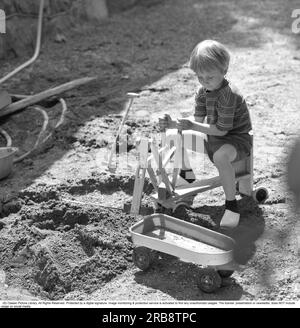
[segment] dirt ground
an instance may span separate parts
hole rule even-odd
[[[64,33],[65,43],[44,39],[41,53],[34,65],[15,76],[5,84],[5,88],[14,94],[32,94],[79,77],[96,76],[97,81],[63,94],[68,106],[66,120],[47,143],[33,155],[15,166],[12,174],[0,182],[1,211],[0,230],[0,300],[84,300],[187,301],[191,300],[298,301],[300,296],[299,263],[297,217],[293,207],[293,199],[285,184],[286,162],[290,147],[299,133],[300,73],[299,35],[291,33],[292,10],[300,6],[298,1],[273,0],[265,1],[227,0],[221,1],[197,0],[165,0],[137,6],[121,14],[114,15],[99,25],[87,24],[74,27]],[[154,135],[157,131],[157,118],[165,112],[177,117],[193,111],[193,98],[198,86],[196,78],[187,66],[189,54],[196,43],[207,38],[217,39],[227,45],[233,55],[229,76],[238,86],[245,96],[251,111],[255,138],[254,161],[254,185],[268,188],[270,195],[265,204],[258,204],[248,197],[237,199],[241,210],[240,226],[231,234],[237,244],[235,260],[246,268],[242,271],[236,271],[215,294],[205,294],[197,288],[196,279],[201,267],[168,256],[160,258],[148,272],[142,272],[133,265],[129,227],[143,217],[127,215],[122,206],[132,198],[136,160],[135,144],[138,137]],[[190,209],[178,211],[173,216],[217,231],[224,208],[224,197],[221,187],[198,195]],[[42,118],[29,109],[1,120],[1,127],[9,132],[21,155],[34,145],[42,124]],[[125,128],[128,134],[128,154],[120,154],[120,163],[115,173],[109,172],[104,162],[120,122],[126,92],[136,92],[141,95],[133,104]],[[207,159],[199,157],[195,167],[197,174],[214,176],[216,172]],[[155,207],[148,195],[153,191],[147,178],[142,203],[143,214],[152,213]],[[15,61],[1,62],[1,76],[25,60],[21,58]],[[48,110],[52,127],[56,124],[60,114],[60,104]],[[1,146],[6,144],[1,138]]]

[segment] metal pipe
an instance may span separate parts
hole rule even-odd
[[[12,140],[10,136],[4,129],[0,128],[0,134],[4,136],[6,140],[7,144],[6,143],[6,147],[11,147],[12,145]]]
[[[29,151],[19,157],[14,159],[13,162],[14,163],[20,162],[21,161],[33,152],[39,145],[43,136],[44,135],[49,123],[49,118],[47,112],[42,108],[38,106],[33,106],[35,107],[28,107],[34,109],[41,113],[43,115],[43,119],[44,119],[42,128],[39,134],[35,144],[33,148]]]
[[[4,82],[13,76],[26,67],[32,64],[37,58],[39,54],[40,50],[41,43],[42,27],[43,16],[44,2],[46,0],[41,0],[40,3],[39,11],[38,26],[37,33],[36,46],[34,54],[32,58],[23,64],[18,67],[14,70],[5,76],[1,79],[0,80],[0,84]]]

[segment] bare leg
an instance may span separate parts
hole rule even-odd
[[[229,144],[225,144],[214,154],[213,159],[214,163],[219,171],[219,174],[224,191],[225,192],[226,200],[235,200],[235,172],[231,162],[236,158],[237,154],[235,147]]]
[[[223,228],[230,229],[235,227],[239,224],[240,215],[238,212],[237,205],[235,197],[235,172],[233,167],[231,163],[236,157],[237,153],[236,148],[229,144],[225,144],[214,154],[213,159],[216,166],[218,170],[221,181],[225,194],[226,199],[225,206],[225,211],[220,223],[220,226]]]

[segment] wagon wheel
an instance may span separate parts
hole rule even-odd
[[[232,270],[219,270],[217,271],[219,275],[223,278],[228,278],[235,272]]]
[[[162,214],[166,212],[167,209],[165,207],[158,203],[156,203],[155,206],[155,213],[162,213]]]
[[[156,252],[153,252],[148,248],[141,246],[134,248],[133,253],[133,261],[136,266],[140,269],[144,271],[146,271],[151,265],[156,256]]]
[[[199,276],[197,284],[199,288],[203,291],[207,293],[212,293],[216,291],[221,286],[222,280],[218,272],[214,270],[210,269],[203,269]]]
[[[252,195],[253,199],[259,203],[263,203],[269,196],[269,193],[267,189],[263,187],[261,187],[259,188],[254,191],[253,191]]]
[[[189,209],[191,205],[189,202],[187,202],[183,201],[178,203],[173,207],[172,211],[173,210],[174,213],[176,210],[185,209]]]

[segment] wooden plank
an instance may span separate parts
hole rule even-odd
[[[248,170],[247,169],[246,165],[245,160],[242,160],[234,163],[232,163],[233,169],[234,167],[235,174],[239,174],[241,173],[245,174],[246,173],[250,173],[246,171]]]
[[[142,138],[138,146],[139,162],[141,168],[147,168],[148,166],[148,162],[147,158],[148,156],[148,152],[149,140],[146,138]]]
[[[176,148],[174,145],[167,153],[165,157],[163,159],[163,167],[167,167],[166,166],[169,162],[170,161],[172,156],[176,150]]]
[[[12,99],[8,92],[4,90],[0,90],[0,110],[6,107],[12,103]]]
[[[161,155],[152,141],[150,144],[151,150],[155,160],[158,165],[159,169],[158,168],[160,177],[158,184],[160,185],[161,181],[163,181],[166,186],[168,192],[171,194],[173,193],[173,189],[170,182],[166,172],[164,168],[160,164],[160,157]]]
[[[189,186],[183,186],[177,187],[174,191],[175,194],[173,195],[172,199],[177,202],[183,200],[185,197],[190,196],[209,190],[216,188],[221,186],[221,181],[219,177],[214,177],[212,178],[203,180],[194,182],[194,183],[189,184]],[[236,181],[241,181],[249,178],[250,176],[248,173],[247,175],[243,175],[236,178]],[[157,194],[153,194],[152,197],[157,198]]]
[[[141,168],[138,164],[138,168],[136,170],[135,180],[134,187],[133,197],[130,212],[130,214],[135,215],[139,214],[140,206],[142,195],[144,184],[146,168]]]
[[[179,202],[179,201],[183,201],[186,197],[196,195],[199,193],[201,193],[221,186],[221,182],[217,182],[216,180],[216,183],[212,185],[206,185],[201,187],[182,190],[181,190],[177,193],[176,191],[176,196],[174,197],[174,201]]]
[[[245,169],[249,175],[250,176],[246,179],[242,179],[238,184],[238,188],[240,193],[245,195],[252,196],[253,188],[253,152],[254,146],[253,144],[250,154],[251,155],[244,160]],[[251,138],[252,136],[252,142],[253,140],[253,136],[250,131]]]
[[[182,186],[178,186],[176,189],[176,191],[182,189],[193,188],[202,187],[202,186],[214,184],[215,182],[220,180],[219,176],[215,177],[214,177],[206,179],[198,180],[188,184],[188,186],[184,185]]]
[[[162,201],[166,200],[167,198],[167,187],[165,182],[163,181],[165,180],[163,176],[162,169],[163,171],[162,162],[162,153],[160,153],[159,156],[159,171],[162,177],[162,181],[160,183],[158,187],[158,198]]]
[[[214,184],[207,184],[202,186],[194,187],[188,187],[181,189],[175,189],[175,195],[172,197],[173,201],[177,201],[176,202],[188,196],[194,195],[208,190],[213,189],[217,187],[221,186],[221,182],[216,180]],[[157,194],[153,194],[153,198],[157,198]]]
[[[139,158],[138,165],[136,170],[134,187],[133,196],[130,212],[131,214],[135,215],[139,214],[140,207],[142,196],[145,178],[145,174],[147,169],[148,164],[147,160],[148,150],[148,139],[143,138],[141,140],[138,148],[139,152]]]
[[[173,172],[172,181],[172,185],[174,189],[176,186],[177,179],[179,172],[179,171],[182,167],[182,132],[180,131],[179,130],[177,134],[176,145],[176,151],[175,155]]]
[[[133,101],[135,97],[138,97],[138,94],[132,93],[127,93],[127,101],[125,102],[124,109],[124,114],[121,123],[120,123],[118,131],[111,149],[110,156],[109,154],[108,167],[110,169],[115,169],[115,166],[112,165],[113,156],[116,155],[117,149],[117,145],[118,145],[121,132],[126,120],[130,109],[132,105]]]
[[[157,193],[158,195],[158,199],[162,202],[167,199],[167,190],[166,185],[162,180],[160,184],[159,184]]]
[[[251,151],[251,153],[249,157],[244,160],[245,170],[246,171],[248,172],[248,178],[241,179],[238,184],[238,191],[242,194],[246,195],[251,196],[253,191],[253,151]]]
[[[21,100],[11,104],[6,107],[0,111],[0,117],[10,114],[11,114],[17,111],[25,108],[29,106],[37,103],[46,98],[59,94],[88,83],[95,80],[97,78],[95,77],[88,77],[84,78],[81,78],[61,85],[41,92],[32,96],[29,96],[24,99]]]
[[[177,193],[177,191],[183,189],[198,187],[201,187],[207,185],[213,185],[217,182],[220,181],[220,177],[218,175],[217,177],[213,177],[208,179],[201,179],[203,180],[193,182],[188,185],[188,188],[186,185],[182,186],[179,186],[175,189]],[[250,176],[250,174],[242,174],[244,175],[240,175],[236,176],[235,180],[238,181],[245,179],[248,179]]]
[[[162,163],[161,163],[163,167],[163,160],[165,152],[166,148],[167,150],[166,143],[166,131],[164,131],[160,133],[161,135],[161,144],[159,148],[160,148],[159,151],[161,152],[159,152],[161,155]]]
[[[159,166],[159,154],[155,145],[154,144],[153,140],[150,140],[151,158],[151,160],[154,159],[155,164],[158,169]],[[160,184],[162,180],[162,176],[161,176],[160,172],[158,172],[157,179],[158,186]]]
[[[214,178],[203,180],[198,182],[198,187],[190,187],[190,186],[183,188],[178,189],[180,188],[175,189],[175,192],[176,196],[174,196],[174,200],[178,201],[181,197],[185,197],[189,196],[219,187],[222,185],[219,177],[214,177]],[[241,176],[237,177],[236,176],[236,181],[242,181],[247,179],[251,176],[249,174]]]
[[[180,168],[179,170],[179,168],[174,168],[173,170],[172,179],[172,183],[171,183],[173,188],[176,188],[176,184],[179,173]]]
[[[165,184],[168,191],[170,195],[173,194],[174,190],[174,189],[171,184],[167,174],[164,169],[163,167],[161,171],[162,180]]]
[[[167,199],[163,201],[160,200],[157,193],[150,195],[150,197],[156,202],[162,205],[162,206],[166,208],[173,209],[176,205],[177,204],[173,201],[172,197]]]
[[[154,171],[151,166],[148,166],[147,171],[149,175],[151,182],[156,192],[158,192],[158,186],[156,178]]]
[[[151,139],[150,144],[150,145],[152,156],[153,160],[154,158],[155,163],[157,166],[158,168],[159,166],[159,152],[156,147],[153,141]]]
[[[149,162],[153,160],[154,159],[157,166],[158,166],[158,161],[155,161],[158,159],[154,158],[153,154],[152,154],[148,157],[147,161]],[[158,150],[158,153],[160,153],[169,147],[166,146]]]

